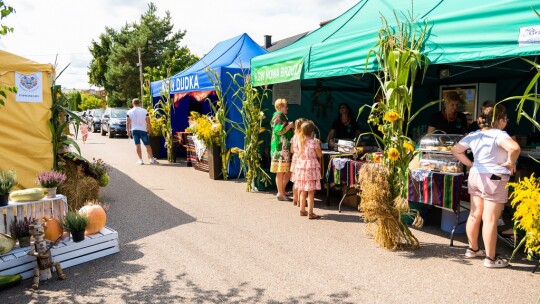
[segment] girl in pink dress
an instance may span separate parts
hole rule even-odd
[[[80,129],[81,131],[83,144],[85,143],[88,137],[89,129],[87,124],[83,122],[82,124],[81,122]]]
[[[296,154],[296,162],[294,171],[295,181],[294,187],[300,192],[300,216],[308,216],[309,219],[316,219],[321,217],[313,212],[315,191],[321,189],[321,166],[319,160],[322,156],[321,144],[319,140],[314,138],[315,124],[311,121],[306,121],[301,126],[301,132],[299,138],[299,150]],[[305,210],[306,204],[306,199],[307,197],[308,211]]]
[[[299,151],[301,128],[302,123],[307,120],[304,118],[298,118],[295,122],[295,129],[293,137],[291,139],[291,146],[290,150],[292,154],[292,159],[290,169],[291,174],[290,181],[294,183],[294,169],[296,162],[296,155]],[[300,206],[299,201],[299,194],[297,189],[293,186],[293,202],[294,206]]]

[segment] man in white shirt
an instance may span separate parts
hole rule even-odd
[[[158,162],[153,156],[151,148],[149,144],[149,136],[148,136],[150,125],[150,121],[148,113],[146,110],[140,107],[140,100],[136,98],[132,100],[133,108],[127,112],[127,122],[126,127],[128,136],[133,138],[136,146],[136,150],[138,157],[138,164],[143,165],[142,153],[140,143],[141,139],[146,148],[150,164],[158,164]]]

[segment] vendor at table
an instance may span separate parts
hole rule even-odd
[[[461,98],[457,92],[448,92],[443,101],[443,106],[442,110],[438,112],[433,114],[430,121],[428,125],[427,133],[432,133],[437,130],[442,131],[448,134],[465,134],[467,130],[468,126],[467,119],[465,114],[457,111],[458,106],[462,102]]]
[[[480,126],[481,124],[485,123],[484,115],[485,115],[490,112],[490,108],[492,108],[495,106],[495,102],[494,102],[490,100],[486,100],[482,105],[480,114],[476,121],[474,121],[468,128],[466,133],[470,133],[481,129]],[[503,131],[507,132],[510,137],[515,141],[517,142],[517,141],[514,130],[510,125],[508,121]]]
[[[345,103],[341,103],[339,107],[339,114],[337,118],[333,121],[332,127],[327,137],[327,141],[329,144],[329,146],[333,146],[333,143],[337,142],[337,139],[347,139],[352,140],[360,135],[360,129],[359,125],[353,117],[352,109]]]

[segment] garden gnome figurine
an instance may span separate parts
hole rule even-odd
[[[47,244],[44,238],[45,229],[42,221],[38,218],[33,220],[33,224],[30,227],[30,232],[34,239],[34,246],[28,254],[36,257],[38,266],[34,270],[34,274],[32,288],[37,290],[39,287],[39,282],[50,279],[52,277],[51,270],[54,265],[59,279],[65,280],[66,276],[63,272],[60,263],[56,262],[53,262],[50,256],[50,250],[54,243],[47,248]]]

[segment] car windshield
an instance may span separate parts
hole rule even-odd
[[[93,116],[96,117],[101,117],[103,115],[104,111],[103,109],[97,109],[93,111]]]
[[[127,116],[127,110],[123,109],[115,109],[111,111],[111,118],[126,118]]]

